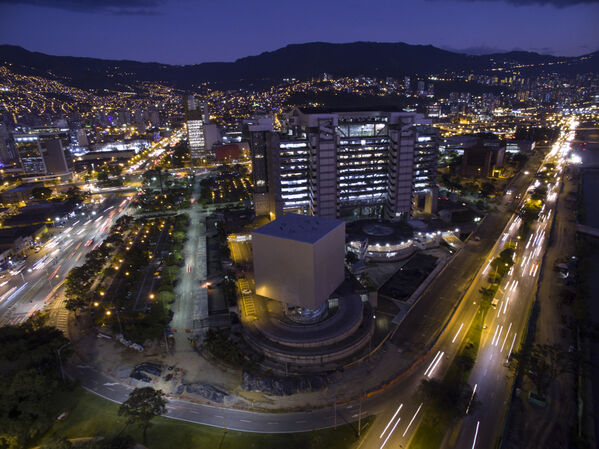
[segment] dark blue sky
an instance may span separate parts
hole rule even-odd
[[[337,42],[366,41],[405,42],[415,44],[431,44],[440,47],[473,52],[521,49],[560,55],[580,55],[599,49],[599,0],[301,0],[0,0],[0,43],[20,45],[28,49],[53,54],[187,64],[211,61],[226,61],[275,49],[291,43],[318,41]]]

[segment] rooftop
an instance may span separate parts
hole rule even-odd
[[[287,214],[255,230],[254,233],[313,244],[319,240],[335,228],[344,224],[341,220],[297,214]]]

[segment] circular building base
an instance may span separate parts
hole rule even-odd
[[[308,324],[317,323],[325,319],[326,319],[328,310],[328,303],[326,300],[319,308],[315,309],[306,308],[304,307],[294,306],[287,304],[285,308],[285,314],[288,319],[296,323],[304,324]]]
[[[285,305],[276,301],[260,298],[264,303],[260,306],[261,312],[256,318],[243,323],[243,335],[248,344],[269,359],[280,364],[305,367],[338,362],[349,359],[367,345],[374,332],[373,312],[368,303],[362,303],[360,296],[356,294],[339,297],[339,308],[332,314],[312,314],[321,320],[314,322],[300,322],[291,319],[285,310]],[[308,318],[305,314],[301,319]]]

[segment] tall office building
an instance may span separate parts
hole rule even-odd
[[[23,171],[25,175],[45,175],[46,169],[41,147],[38,136],[27,135],[14,135],[14,139],[16,148]]]
[[[381,216],[392,219],[409,217],[412,213],[414,181],[415,124],[423,121],[422,117],[416,114],[396,111],[353,111],[343,112],[320,109],[296,109],[286,117],[285,131],[279,135],[272,131],[272,126],[259,129],[247,128],[252,154],[256,199],[264,194],[275,203],[269,210],[277,215],[283,210],[305,212],[311,215],[334,218],[352,215]],[[255,199],[257,216],[262,211]]]
[[[435,213],[437,209],[438,190],[437,183],[437,174],[438,156],[440,140],[440,133],[438,129],[428,125],[416,125],[415,130],[416,134],[414,154],[414,182],[413,186],[414,202],[414,207],[427,213]]]
[[[272,117],[256,117],[258,118],[243,121],[242,134],[245,140],[249,141],[252,166],[253,188],[253,198],[256,216],[268,215],[272,218],[282,213],[282,209],[280,193],[280,163],[278,158],[279,152],[279,135],[274,132]]]
[[[32,129],[28,134],[18,134],[14,135],[15,146],[23,171],[26,176],[37,176],[60,175],[68,173],[71,171],[73,165],[68,146],[70,139],[68,129],[42,128]]]
[[[194,95],[189,95],[185,100],[185,114],[187,131],[188,143],[190,150],[190,156],[193,162],[207,157],[206,138],[206,131],[205,129],[207,120],[205,108],[205,105],[198,100]]]

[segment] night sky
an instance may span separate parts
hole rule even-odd
[[[30,50],[52,54],[188,64],[211,61],[231,61],[237,58],[277,49],[288,44],[318,41],[335,42],[369,41],[429,44],[448,49],[477,54],[520,49],[542,53],[568,56],[585,54],[599,49],[599,0],[344,0],[107,0],[0,0],[0,43],[20,45]]]

